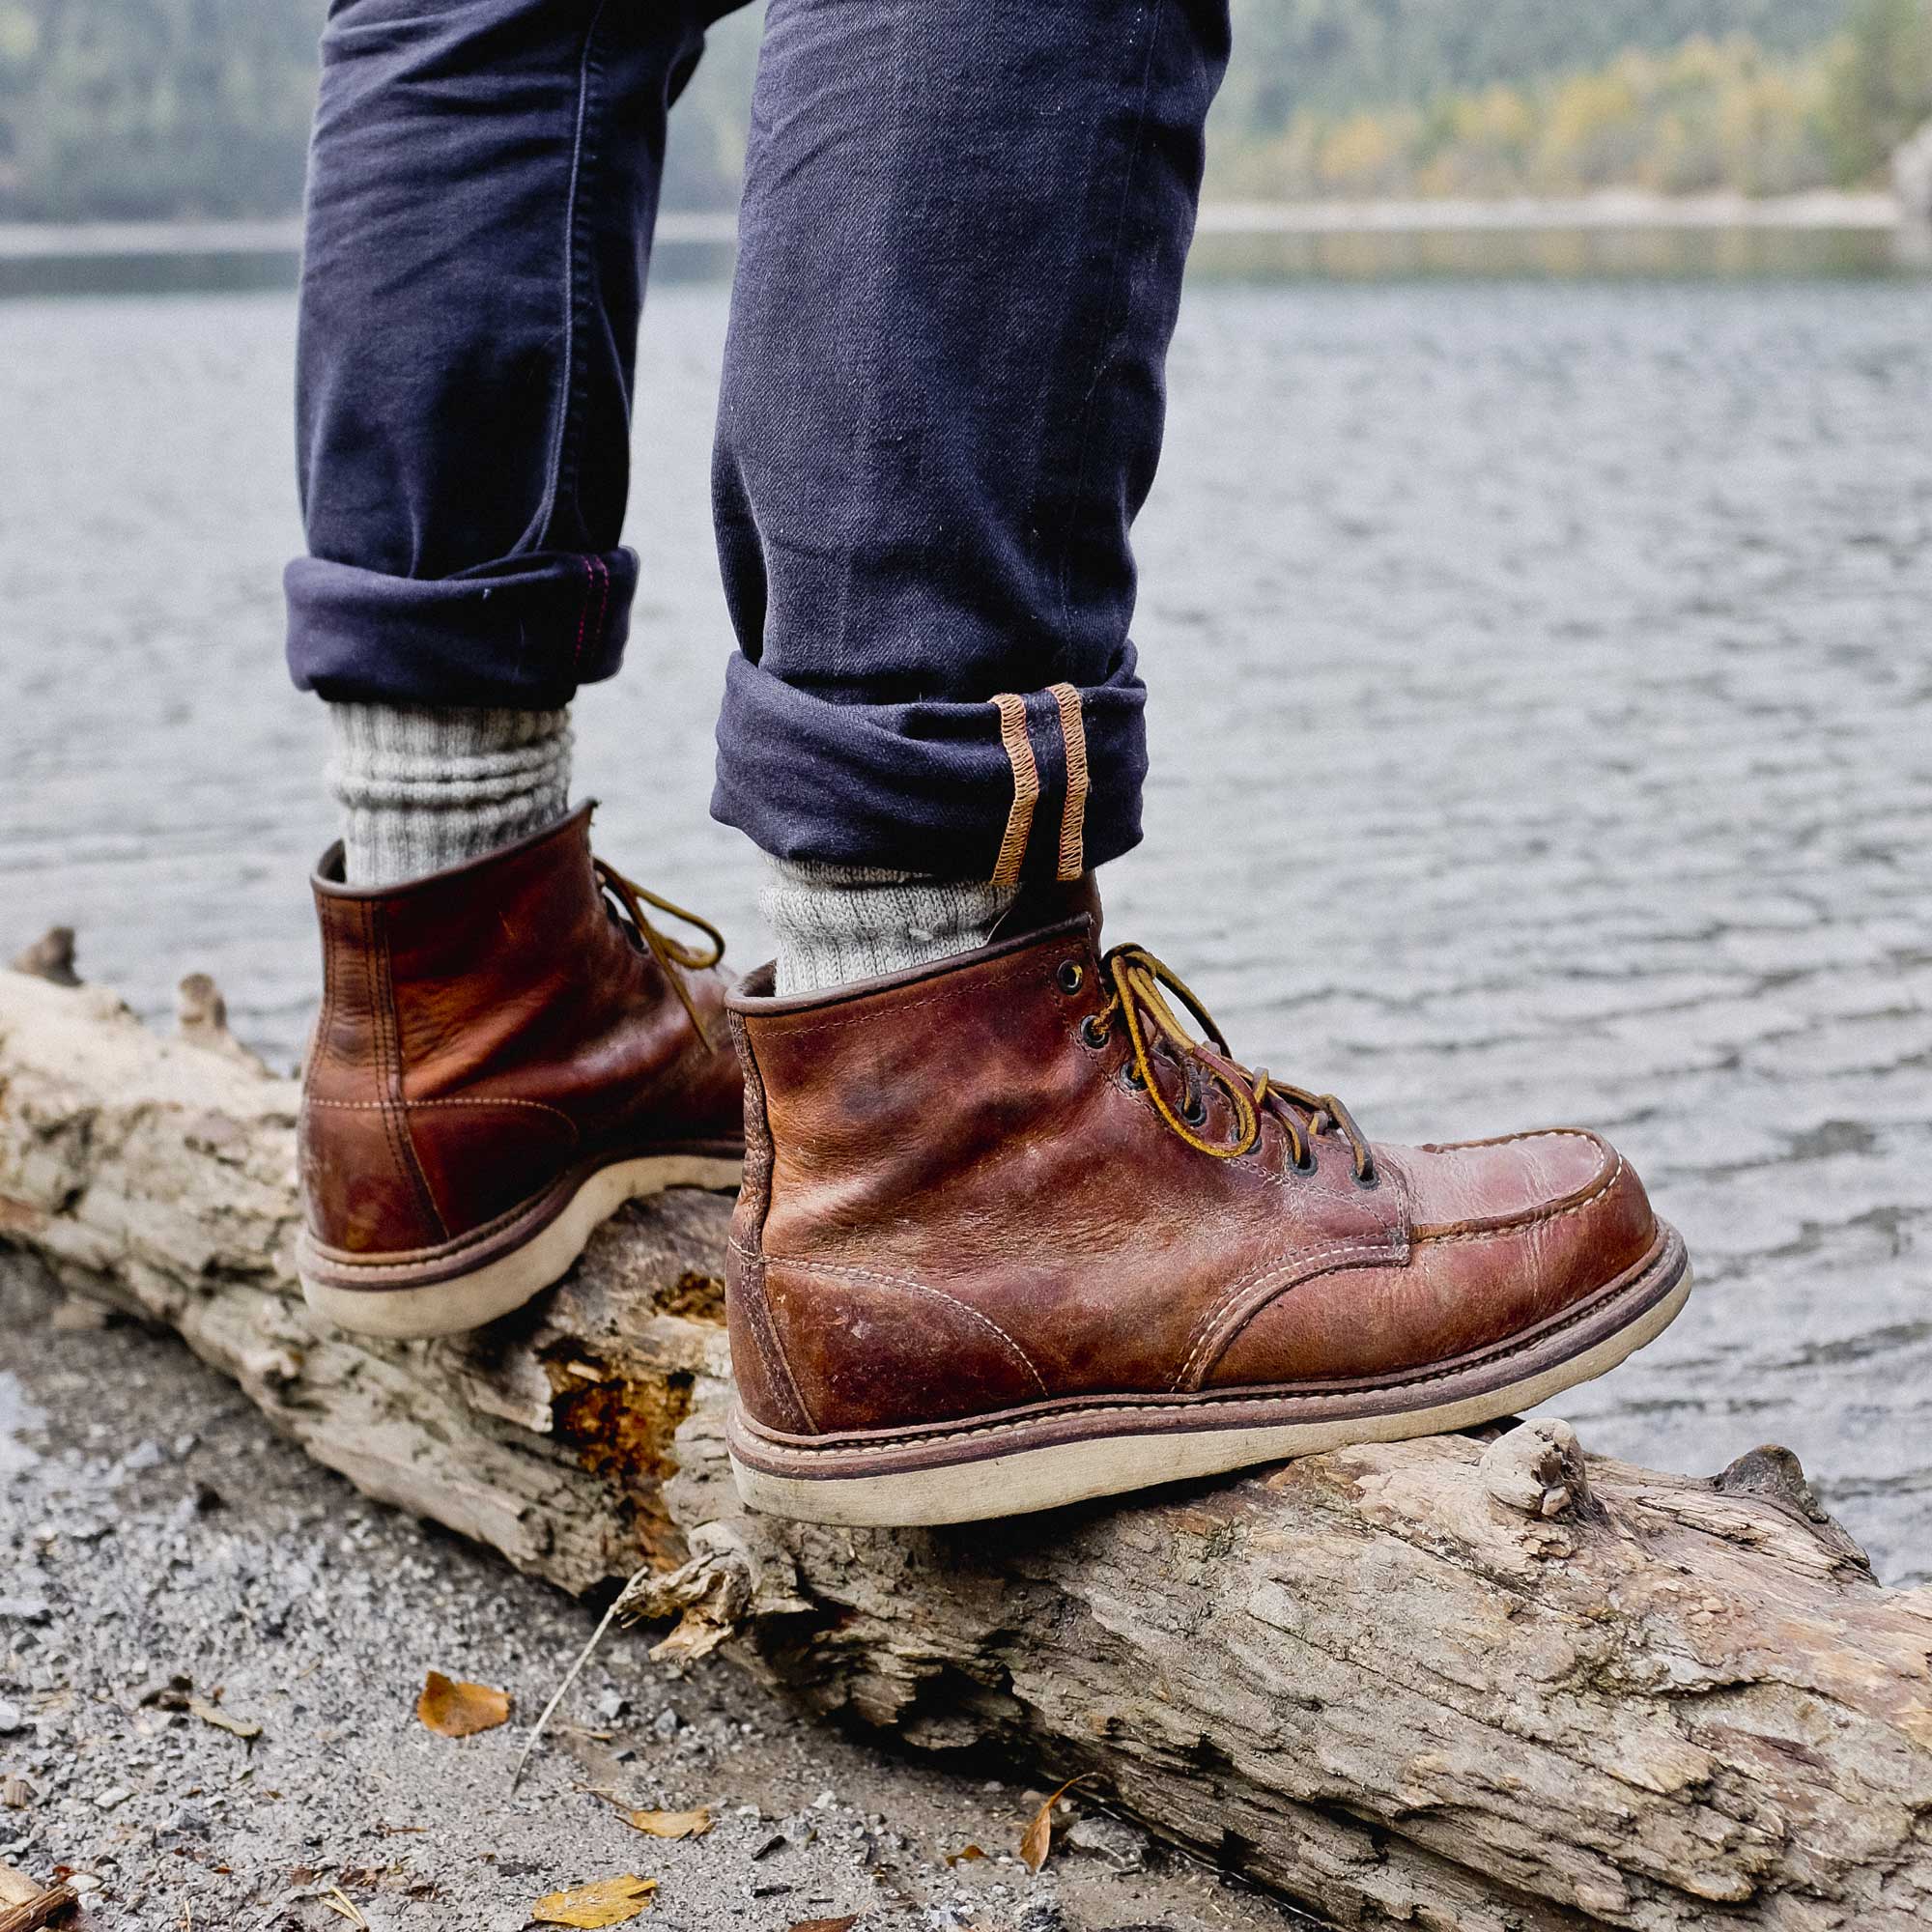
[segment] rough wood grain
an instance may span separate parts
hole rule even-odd
[[[68,1886],[56,1884],[44,1887],[13,1867],[0,1862],[0,1932],[38,1932],[75,1904],[78,1895]]]
[[[744,1518],[730,1491],[720,1440],[728,1378],[718,1271],[726,1204],[689,1192],[613,1221],[571,1278],[526,1317],[462,1342],[361,1346],[312,1321],[293,1290],[293,1088],[224,1045],[212,987],[189,999],[190,1038],[159,1040],[108,996],[0,972],[0,1236],[77,1289],[166,1324],[243,1387],[275,1425],[366,1491],[452,1526],[577,1592],[646,1566],[631,1606],[683,1621],[659,1649],[673,1659],[720,1645],[820,1712],[850,1714],[924,1749],[990,1744],[1061,1777],[1078,1772],[1146,1823],[1352,1925],[1395,1923],[1478,1932],[1589,1926],[1911,1927],[1932,1920],[1932,1591],[1884,1591],[1782,1450],[1755,1451],[1709,1482],[1586,1458],[1563,1424],[1346,1451],[1124,1506],[940,1532],[842,1532]]]

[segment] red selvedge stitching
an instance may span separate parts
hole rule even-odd
[[[572,667],[574,672],[581,664],[591,591],[593,584],[591,559],[586,556],[580,556],[578,560],[583,571],[584,585],[573,652]]]
[[[597,574],[598,585],[597,615],[589,633],[593,648],[600,647],[604,638],[610,587],[610,571],[601,557],[593,557],[591,561]]]

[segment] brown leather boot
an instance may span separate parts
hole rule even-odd
[[[739,1400],[728,1437],[741,1493],[753,1506],[808,1520],[862,1524],[935,1523],[1014,1514],[1350,1443],[1460,1429],[1525,1407],[1604,1372],[1668,1324],[1690,1293],[1685,1250],[1625,1162],[1594,1133],[1567,1128],[1417,1150],[1370,1145],[1339,1100],[1285,1086],[1236,1063],[1198,1002],[1157,960],[1134,946],[1099,954],[1083,917],[923,969],[803,998],[774,999],[758,975],[728,1001],[747,1081],[748,1160],[728,1265],[730,1331]],[[1175,1016],[1172,994],[1208,1033],[1198,1044]]]
[[[298,1144],[306,1219],[297,1264],[308,1304],[342,1327],[397,1338],[470,1329],[517,1308],[570,1268],[594,1227],[626,1200],[676,1185],[735,1187],[743,1159],[742,1085],[723,1016],[722,939],[713,929],[591,859],[587,805],[555,827],[476,861],[400,887],[362,890],[341,885],[341,846],[326,854],[313,884],[324,945],[325,993],[305,1073]],[[699,952],[666,938],[645,918],[646,903],[701,927],[713,944]]]

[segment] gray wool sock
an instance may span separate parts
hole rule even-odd
[[[486,854],[560,819],[567,810],[573,742],[568,710],[474,709],[334,702],[328,706],[332,742],[327,776],[341,813],[347,884],[365,886],[396,885]]]
[[[1016,895],[1018,888],[865,868],[768,859],[761,907],[778,939],[777,990],[780,995],[803,993],[924,964],[982,946]]]

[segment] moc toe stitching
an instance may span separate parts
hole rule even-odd
[[[1416,1240],[1437,1240],[1528,1226],[1573,1205],[1581,1206],[1612,1185],[1624,1164],[1621,1154],[1600,1135],[1589,1129],[1562,1127],[1530,1130],[1468,1141],[1378,1151],[1378,1160],[1391,1156],[1395,1167],[1411,1167]],[[1570,1186],[1539,1188],[1525,1162],[1511,1163],[1500,1174],[1461,1176],[1455,1156],[1497,1149],[1527,1150],[1532,1144],[1580,1140],[1595,1151],[1596,1159],[1589,1175]],[[1427,1214],[1432,1193],[1444,1185],[1495,1186],[1507,1176],[1520,1175],[1529,1183],[1529,1190],[1519,1206],[1491,1213],[1476,1212],[1432,1217]]]
[[[886,1454],[905,1446],[975,1440],[1009,1430],[1013,1417],[1003,1416],[961,1428],[936,1429],[901,1428],[886,1431],[824,1432],[810,1435],[789,1435],[740,1413],[739,1426],[777,1443],[810,1447],[830,1444],[845,1455]],[[1181,1401],[1065,1401],[1028,1411],[1028,1419],[1065,1413],[1087,1417],[1130,1416],[1154,1419],[1264,1408],[1280,1399],[1274,1391],[1250,1389],[1207,1390]],[[1486,1365],[1526,1350],[1532,1337],[1518,1333],[1451,1363],[1437,1363],[1411,1373],[1356,1378],[1364,1385],[1390,1390],[1419,1388],[1449,1379],[1475,1365]],[[1595,1312],[1589,1304],[1580,1304],[1537,1329],[1532,1339],[1539,1344],[1581,1323]],[[1310,1383],[1305,1392],[1342,1394],[1350,1392],[1347,1382]],[[1669,1251],[1669,1236],[1661,1231],[1655,1254],[1646,1259],[1645,1273]]]

